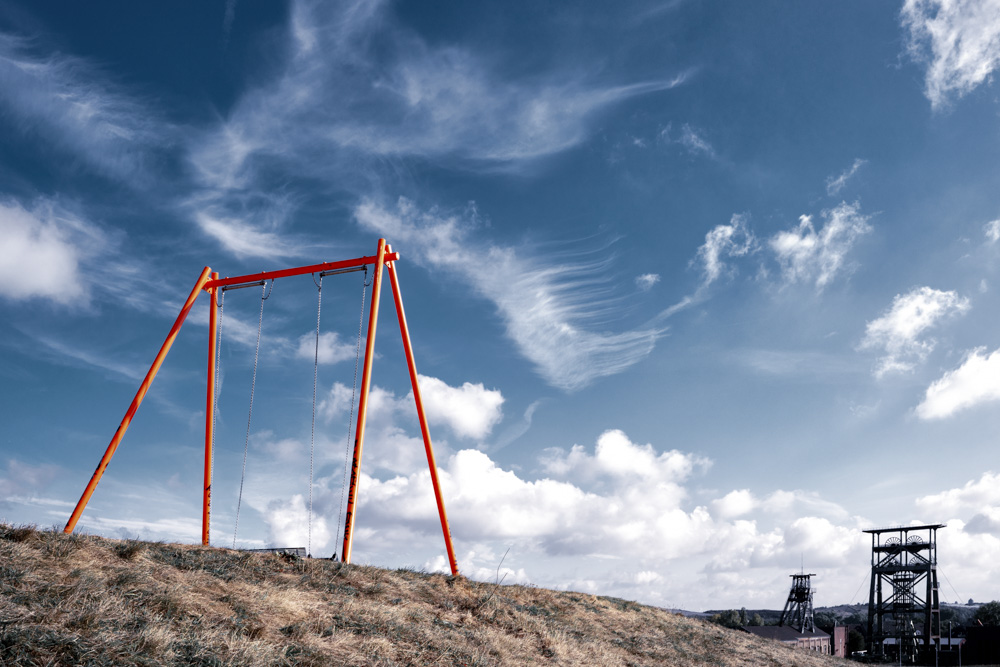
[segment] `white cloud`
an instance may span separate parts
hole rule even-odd
[[[0,478],[0,501],[8,501],[11,496],[34,495],[45,489],[53,481],[60,471],[60,467],[50,464],[42,464],[34,465],[25,463],[12,458],[7,460],[6,471]]]
[[[677,142],[683,146],[690,152],[694,154],[700,153],[711,158],[716,158],[716,153],[713,147],[696,131],[689,124],[684,124]]]
[[[706,468],[710,465],[708,460],[684,454],[676,450],[658,453],[650,443],[643,446],[633,444],[621,430],[607,430],[598,438],[594,455],[589,455],[581,445],[575,445],[568,453],[556,448],[546,450],[541,462],[546,472],[561,477],[588,480],[604,477],[622,478],[629,477],[648,479],[655,478],[659,484],[674,484],[689,477],[695,468]]]
[[[412,394],[398,397],[392,392],[378,386],[372,386],[368,400],[366,430],[365,463],[374,471],[383,470],[397,473],[419,469],[426,464],[424,445],[418,429],[417,416]],[[346,437],[348,444],[353,443],[357,414],[356,408],[359,398],[354,390],[338,382],[334,384],[318,405],[318,413],[329,427],[334,429],[333,438]],[[437,456],[449,452],[448,442],[442,438],[439,428],[442,422],[454,431],[457,423],[459,428],[486,428],[481,422],[477,424],[467,415],[441,413],[434,415],[440,420],[428,423]],[[347,418],[351,413],[351,398],[354,397],[353,423],[347,424]],[[415,435],[409,435],[406,426]],[[426,407],[430,420],[430,408]],[[342,426],[346,430],[337,432]]]
[[[732,519],[748,514],[758,506],[758,502],[749,490],[745,489],[733,490],[721,498],[712,501],[711,506],[714,514],[722,519]]]
[[[782,268],[783,276],[788,283],[814,282],[817,288],[821,289],[831,282],[835,276],[843,270],[847,254],[859,237],[872,231],[867,216],[860,214],[858,204],[843,203],[833,209],[821,213],[826,223],[817,232],[810,215],[801,215],[798,227],[793,230],[780,232],[770,239],[769,244]]]
[[[143,362],[133,363],[124,362],[119,354],[108,354],[93,350],[84,349],[78,345],[72,344],[57,340],[48,335],[36,335],[35,340],[49,350],[58,354],[88,366],[105,370],[128,379],[137,381],[143,379],[145,372]]]
[[[504,398],[499,390],[485,388],[482,383],[466,382],[454,388],[438,378],[419,375],[420,388],[426,414],[432,434],[438,426],[445,425],[459,437],[481,439],[489,435],[495,425],[501,421]],[[416,423],[415,405],[412,392],[400,398],[381,388],[374,386],[369,399],[369,411],[379,413],[380,427],[394,422],[401,414]],[[321,401],[317,412],[328,421],[349,411],[353,392],[350,388],[338,382],[333,385],[327,395]],[[421,443],[420,452],[424,449]]]
[[[939,559],[940,567],[946,568],[949,583],[955,582],[958,600],[962,602],[971,597],[979,601],[998,598],[996,583],[1000,574],[1000,475],[986,471],[977,479],[970,480],[963,487],[948,489],[916,499],[915,505],[924,523],[945,523],[946,527],[938,532],[939,544],[943,545],[939,552],[947,556]]]
[[[592,452],[584,446],[547,450],[540,460],[543,476],[532,480],[528,473],[502,469],[483,452],[462,449],[444,461],[440,474],[453,534],[466,543],[507,545],[513,558],[533,564],[533,584],[621,593],[643,583],[658,582],[655,588],[629,594],[662,604],[710,599],[720,605],[767,595],[771,578],[782,582],[803,556],[811,567],[827,568],[845,597],[857,586],[853,563],[862,571],[867,562],[867,539],[858,522],[841,508],[814,495],[800,492],[775,492],[760,502],[748,491],[732,492],[710,503],[714,511],[692,504],[687,489],[697,472],[707,469],[708,462],[694,455],[632,443],[623,432],[612,430],[602,434]],[[364,478],[361,510],[376,536],[422,525],[427,540],[441,541],[436,528],[436,510],[426,471],[418,471],[384,480]],[[572,557],[577,579],[568,580],[557,564]],[[728,584],[735,576],[744,580],[737,594]],[[560,574],[538,576],[536,571],[553,568]],[[481,564],[470,571],[488,572]]]
[[[356,174],[358,157],[414,156],[445,161],[468,168],[507,166],[536,159],[572,148],[587,137],[590,126],[603,110],[630,98],[682,85],[687,75],[621,85],[600,85],[563,71],[546,72],[526,80],[508,79],[492,64],[464,47],[432,45],[394,20],[387,2],[355,2],[348,5],[301,0],[292,3],[283,67],[275,78],[248,91],[215,133],[191,143],[190,163],[210,187],[235,188],[246,184],[260,169],[283,169],[295,164],[314,174]]]
[[[316,358],[320,364],[335,364],[342,361],[355,359],[357,351],[356,343],[342,342],[337,332],[321,332],[319,336],[318,347],[315,332],[304,334],[299,338],[298,346],[295,353],[297,357],[312,360]]]
[[[204,212],[200,211],[195,213],[195,220],[203,232],[217,241],[228,251],[239,258],[281,259],[299,254],[299,249],[285,241],[279,233],[258,230],[239,219],[215,217]]]
[[[836,177],[828,177],[826,184],[827,194],[831,196],[837,195],[843,188],[849,179],[855,175],[861,167],[867,164],[867,160],[858,158],[854,160],[853,165]]]
[[[597,332],[591,329],[614,319],[621,308],[608,297],[606,288],[599,284],[603,264],[559,264],[550,257],[540,262],[523,249],[476,243],[470,236],[468,222],[456,216],[444,216],[434,210],[422,212],[406,199],[400,198],[394,210],[368,199],[355,208],[355,218],[362,227],[403,243],[420,262],[459,274],[480,294],[494,303],[506,326],[507,334],[550,384],[566,390],[580,389],[597,378],[618,373],[645,357],[652,349],[662,331],[655,329],[637,329],[619,333]],[[467,262],[470,252],[476,256],[476,263]]]
[[[942,319],[964,313],[970,309],[969,300],[953,291],[943,291],[921,286],[904,295],[896,295],[890,308],[880,317],[867,323],[865,336],[861,344],[861,349],[882,349],[886,354],[878,360],[874,373],[877,378],[891,372],[912,370],[916,362],[923,361],[937,343],[932,339],[922,338],[923,334]]]
[[[64,305],[86,304],[89,298],[89,286],[80,264],[101,252],[108,240],[99,229],[50,202],[39,202],[31,212],[15,201],[0,201],[0,235],[3,239],[0,249],[0,296],[17,301],[40,298],[51,300]]]
[[[1000,63],[1000,0],[906,0],[901,11],[901,24],[907,31],[907,49],[915,61],[926,65],[925,94],[934,109],[943,107],[954,98],[961,98],[989,79]]]
[[[1000,400],[1000,349],[984,356],[985,348],[978,348],[970,352],[959,367],[946,373],[927,388],[923,401],[916,408],[917,417],[925,420],[946,418],[964,410],[989,402]]]
[[[461,387],[452,387],[437,378],[419,375],[420,389],[428,422],[433,423],[438,420],[447,424],[458,435],[462,437],[481,439],[487,436],[502,417],[501,407],[505,399],[499,390],[487,390],[482,383],[465,382]]]
[[[708,286],[720,277],[727,268],[724,259],[744,256],[755,251],[757,246],[755,237],[747,226],[747,216],[739,214],[733,214],[729,225],[718,225],[706,234],[705,243],[699,247],[696,257],[701,263],[704,276],[703,286]]]
[[[1000,218],[987,223],[984,227],[984,232],[988,240],[992,243],[996,243],[1000,238]]]
[[[939,515],[945,518],[954,518],[970,510],[976,512],[983,510],[983,508],[1000,506],[1000,475],[987,471],[977,480],[971,480],[960,488],[947,490],[918,498],[915,502],[918,509],[926,515]]]
[[[0,32],[0,101],[0,105],[16,118],[18,122],[5,124],[8,129],[26,129],[43,141],[76,155],[99,172],[132,183],[144,180],[151,151],[168,145],[173,130],[159,119],[151,107],[138,101],[126,93],[95,65],[83,59],[59,54],[40,56],[35,53],[37,40]]]
[[[267,527],[267,542],[273,547],[303,547],[310,546],[313,552],[326,547],[335,536],[330,529],[324,516],[314,514],[311,523],[311,545],[310,541],[310,531],[309,512],[306,500],[301,494],[296,494],[288,500],[275,500],[269,503],[263,517]]]
[[[638,288],[642,291],[649,291],[655,285],[660,282],[660,275],[652,273],[640,274],[635,278],[635,282]]]

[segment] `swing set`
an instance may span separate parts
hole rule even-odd
[[[447,553],[452,574],[457,576],[458,570],[437,472],[431,439],[418,383],[418,378],[395,265],[400,256],[384,240],[379,238],[376,255],[225,278],[205,267],[188,297],[90,480],[64,528],[64,533],[72,533],[197,298],[203,290],[210,295],[209,335],[206,404],[204,476],[202,511],[202,545],[209,546],[216,412],[218,399],[217,376],[219,371],[224,293],[229,290],[260,286],[262,291],[241,477],[233,542],[235,546],[246,466],[264,306],[277,278],[311,274],[318,291],[310,446],[309,513],[308,539],[311,547],[312,505],[317,380],[318,374],[322,281],[325,276],[361,271],[367,272],[369,265],[375,267],[371,279],[372,292],[357,411],[357,422],[353,423],[354,396],[351,405],[351,420],[355,434],[341,555],[341,562],[350,563],[353,543],[360,466],[363,448],[382,281],[382,268],[386,269],[389,277],[416,408]],[[355,365],[355,391],[357,387],[357,375],[364,307],[367,285],[365,281],[362,291],[362,312],[359,324]]]

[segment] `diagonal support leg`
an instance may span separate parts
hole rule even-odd
[[[442,529],[452,575],[459,574],[448,522],[440,486],[431,439],[422,401],[412,347],[405,315],[394,261],[389,261],[387,265],[409,373],[420,426]]]
[[[205,267],[180,312],[130,405],[99,464],[70,517],[63,533],[72,533],[82,513],[89,501],[142,401],[179,332],[189,312],[204,286],[210,280],[211,272],[210,267]]]

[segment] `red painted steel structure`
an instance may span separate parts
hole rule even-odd
[[[399,286],[395,262],[389,261],[387,266],[394,297],[395,306],[408,367],[413,393],[433,487],[450,565],[453,574],[458,572],[457,562],[452,543],[447,516],[441,493],[433,449],[418,382],[418,376]]]
[[[352,550],[360,464],[362,455],[380,298],[383,268],[387,266],[419,421],[452,574],[457,575],[458,569],[442,496],[430,437],[418,383],[418,378],[395,266],[400,254],[392,251],[383,239],[378,240],[377,255],[220,279],[206,266],[187,299],[93,475],[64,528],[65,533],[72,532],[156,375],[197,297],[203,290],[209,293],[211,300],[209,324],[208,366],[207,377],[202,543],[209,545],[211,502],[212,456],[215,404],[218,319],[217,314],[219,289],[297,275],[328,272],[371,265],[375,268],[359,405],[341,561],[349,564]]]

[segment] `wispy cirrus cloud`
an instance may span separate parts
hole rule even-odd
[[[985,403],[1000,400],[1000,349],[985,355],[985,348],[978,348],[970,351],[959,367],[946,373],[927,388],[923,401],[915,409],[916,415],[921,419],[927,420],[948,418],[960,412]]]
[[[357,2],[339,5],[299,0],[292,5],[284,68],[277,77],[247,92],[220,126],[192,144],[191,163],[207,184],[216,187],[238,187],[257,170],[305,163],[319,165],[324,173],[348,159],[353,167],[359,156],[373,159],[413,156],[467,166],[508,164],[534,160],[576,146],[588,136],[588,128],[599,112],[632,97],[672,88],[685,83],[686,72],[659,80],[607,85],[562,71],[546,72],[530,79],[510,79],[481,55],[459,46],[434,46],[395,23],[386,2]]]
[[[772,237],[768,243],[781,267],[783,277],[787,283],[813,283],[820,291],[846,268],[846,256],[858,239],[872,230],[868,223],[869,217],[860,213],[860,204],[842,203],[835,208],[822,212],[823,224],[818,231],[811,215],[801,215],[798,226],[794,229],[780,232]]]
[[[614,333],[596,330],[612,319],[619,307],[610,300],[600,280],[602,263],[557,263],[537,261],[528,250],[476,242],[470,234],[468,221],[459,216],[418,210],[412,202],[401,198],[393,208],[372,200],[365,200],[355,210],[355,218],[362,227],[406,243],[424,264],[458,273],[478,292],[494,304],[505,323],[507,335],[549,384],[567,390],[579,389],[600,377],[616,374],[641,360],[651,351],[662,331],[653,327]],[[474,264],[467,260],[471,252],[478,258]]]
[[[144,372],[141,363],[137,364],[123,363],[117,356],[86,349],[77,344],[67,343],[48,336],[36,336],[35,340],[48,350],[55,353],[61,357],[69,359],[78,364],[103,370],[131,381],[137,381],[143,378]]]
[[[835,196],[844,188],[847,183],[867,162],[867,160],[857,158],[847,170],[835,177],[832,176],[827,179],[826,186],[828,196]]]
[[[672,122],[660,131],[659,139],[670,144],[680,145],[689,153],[693,155],[701,155],[713,159],[718,159],[718,155],[714,147],[704,136],[704,132],[687,123],[682,125],[679,131],[675,132]]]
[[[199,211],[194,214],[195,220],[202,231],[217,242],[225,249],[238,258],[250,258],[279,259],[298,255],[302,251],[278,231],[264,231],[256,228],[241,218],[216,217],[204,211]]]
[[[7,128],[31,133],[32,137],[66,152],[103,174],[131,184],[144,184],[147,178],[151,152],[166,147],[174,138],[174,130],[156,112],[154,108],[127,91],[96,65],[82,58],[52,52],[42,53],[38,40],[0,31],[0,107],[5,108],[13,120]]]
[[[907,51],[915,61],[926,66],[925,94],[934,109],[945,107],[952,99],[961,98],[989,79],[1000,64],[1000,0],[906,0],[901,11],[901,25],[907,32]]]
[[[250,87],[216,125],[193,135],[187,146],[187,161],[197,192],[185,207],[200,229],[238,257],[271,257],[293,255],[296,246],[285,237],[297,202],[290,199],[248,201],[250,193],[267,191],[277,178],[292,189],[305,180],[333,190],[371,189],[370,178],[389,160],[417,158],[469,169],[512,169],[581,144],[598,114],[627,99],[684,84],[685,72],[660,80],[606,85],[566,71],[544,72],[533,78],[512,78],[478,53],[457,45],[433,46],[395,21],[388,2],[323,3],[312,0],[293,1],[287,31],[278,42],[281,62],[276,74]]]
[[[954,291],[943,291],[924,286],[903,294],[896,295],[890,307],[879,317],[867,323],[865,336],[860,345],[861,349],[880,349],[885,353],[877,362],[874,372],[876,377],[881,377],[888,373],[912,370],[916,363],[924,360],[937,344],[934,339],[924,337],[925,332],[943,319],[965,313],[971,308],[968,298],[961,297]]]

